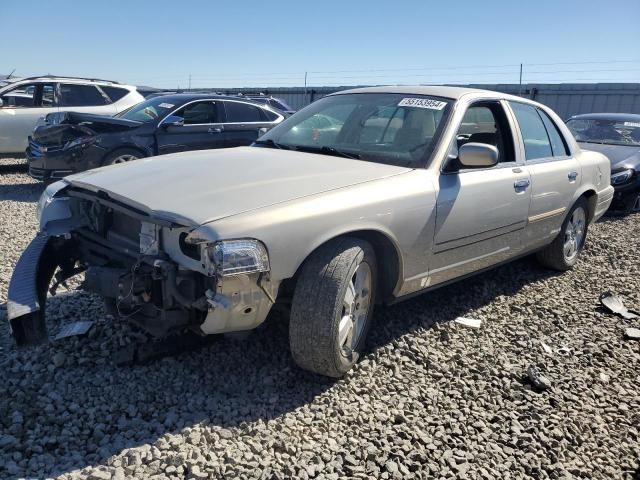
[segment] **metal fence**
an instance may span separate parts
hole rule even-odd
[[[520,86],[516,84],[473,84],[464,86],[475,88],[479,88],[518,95],[538,101],[552,108],[564,119],[576,114],[597,112],[618,113],[640,113],[640,83],[599,83],[595,84],[577,83],[566,83],[564,84],[527,84]],[[230,89],[226,88],[213,90],[220,92],[230,94],[259,92],[281,98],[287,102],[292,108],[297,110],[322,97],[331,93],[345,89],[357,87],[349,86],[342,87],[283,87],[259,89],[250,88]]]

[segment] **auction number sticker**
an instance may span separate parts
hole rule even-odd
[[[633,127],[640,127],[640,122],[624,122],[624,126]]]
[[[404,98],[399,102],[398,106],[413,107],[429,109],[436,110],[442,110],[447,104],[446,102],[428,99],[420,98]]]
[[[174,104],[166,103],[160,103],[159,106],[160,107],[164,108],[169,109],[174,107]]]

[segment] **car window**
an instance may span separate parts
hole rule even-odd
[[[373,162],[414,167],[424,165],[437,143],[444,123],[443,119],[449,112],[450,102],[434,97],[389,93],[368,93],[364,94],[342,94],[325,97],[305,108],[277,126],[262,137],[259,145],[271,141],[283,148],[340,155]]]
[[[279,117],[278,115],[270,111],[266,110],[263,109],[262,112],[264,115],[267,121],[271,122],[276,121]]]
[[[521,132],[525,148],[525,156],[526,160],[532,160],[542,158],[552,157],[553,153],[549,138],[545,127],[542,120],[535,107],[517,102],[509,102],[515,115]]]
[[[186,106],[173,115],[183,117],[185,125],[204,124],[216,123],[218,121],[217,116],[217,110],[216,103],[211,101],[203,101],[190,104]]]
[[[231,123],[236,123],[259,122],[264,121],[259,108],[255,106],[244,103],[231,101],[226,101],[224,102],[226,114],[226,122]]]
[[[60,93],[58,103],[60,107],[85,106],[99,106],[104,105],[107,103],[104,97],[96,87],[92,85],[68,84],[60,84]]]
[[[42,86],[41,106],[46,107],[53,107],[54,105],[55,90],[54,85],[50,84],[46,84]]]
[[[3,105],[4,108],[23,108],[36,106],[34,103],[36,99],[37,84],[23,84],[12,89],[2,95]]]
[[[575,118],[571,119],[567,122],[567,126],[570,130],[578,142],[618,145],[640,146],[640,121],[632,117],[627,119],[611,118],[597,117],[599,118]]]
[[[103,91],[109,98],[112,104],[116,102],[128,94],[129,92],[127,89],[119,87],[109,86],[102,86],[100,87]]]
[[[512,162],[515,158],[513,137],[502,105],[498,102],[483,102],[483,103],[472,105],[466,111],[456,136],[456,142],[455,147],[459,148],[466,143],[482,143],[491,145],[496,147],[498,151],[498,163]],[[457,151],[453,151],[452,156],[457,157]]]
[[[538,112],[543,121],[545,127],[550,140],[553,156],[565,156],[569,155],[567,147],[561,133],[559,131],[557,126],[545,112],[539,109],[538,108]]]

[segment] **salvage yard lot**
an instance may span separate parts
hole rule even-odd
[[[640,323],[606,314],[597,307],[599,294],[610,289],[623,297],[627,307],[640,308],[640,214],[624,218],[607,218],[591,226],[585,251],[575,270],[561,275],[543,269],[528,258],[375,313],[368,355],[342,380],[332,381],[300,371],[289,358],[286,321],[276,316],[246,339],[225,339],[201,349],[137,366],[115,367],[112,357],[124,345],[139,340],[140,334],[124,324],[107,318],[99,299],[81,291],[64,291],[49,302],[48,323],[51,335],[74,320],[93,320],[96,324],[86,337],[63,339],[35,349],[16,350],[6,323],[6,293],[13,266],[36,231],[35,205],[43,187],[29,178],[18,161],[2,160],[0,164],[0,375],[0,478],[33,477],[91,478],[363,478],[637,478],[640,474],[640,342],[623,339],[624,329]],[[551,381],[550,390],[534,392],[526,380],[529,365],[538,365]],[[452,322],[458,315],[483,320],[477,330]]]

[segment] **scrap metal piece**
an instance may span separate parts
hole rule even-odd
[[[59,340],[65,338],[73,336],[77,336],[86,334],[93,324],[93,321],[78,321],[64,326],[56,336],[54,340]]]
[[[459,317],[454,320],[455,322],[468,327],[475,328],[480,328],[482,322],[480,319],[476,319],[461,317]]]
[[[618,315],[626,319],[631,319],[640,318],[637,314],[629,310],[625,307],[623,302],[621,298],[615,295],[611,292],[608,291],[601,294],[599,299],[601,304],[609,311]]]

